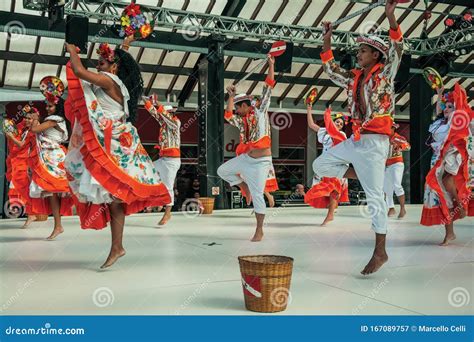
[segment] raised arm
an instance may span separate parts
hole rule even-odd
[[[130,36],[125,37],[122,44],[121,45],[121,49],[128,52],[130,45],[135,39],[134,35],[130,35]]]
[[[436,115],[442,114],[443,110],[441,106],[441,102],[444,90],[444,86],[442,87],[440,87],[437,91],[436,111]]]
[[[385,8],[385,13],[390,25],[389,38],[389,49],[386,61],[384,67],[383,72],[387,78],[393,81],[394,80],[400,65],[403,52],[403,36],[400,28],[396,20],[394,13],[397,2],[394,0],[387,0]]]
[[[153,105],[149,99],[145,97],[143,97],[143,99],[145,103],[145,108],[160,124],[161,125],[165,124],[173,128],[178,128],[178,125],[176,121],[172,119],[171,115],[166,111],[161,103],[157,101],[156,105]]]
[[[333,54],[331,47],[332,31],[332,26],[330,22],[323,22],[324,31],[325,33],[323,37],[323,49],[320,56],[323,63],[323,69],[328,75],[330,80],[334,82],[337,85],[345,88],[349,85],[351,78],[351,72],[341,67],[335,62]]]
[[[233,113],[234,105],[234,99],[236,95],[236,89],[235,85],[231,85],[226,88],[226,89],[229,95],[225,112],[224,113],[224,119],[230,124],[240,129],[241,125],[243,125],[243,122],[241,117]]]
[[[46,119],[43,123],[40,124],[38,120],[34,120],[32,126],[30,130],[33,133],[40,133],[50,128],[54,127],[58,125],[57,121],[49,120]]]
[[[269,67],[268,75],[267,75],[263,89],[261,100],[260,108],[256,112],[257,115],[263,114],[267,113],[271,103],[271,94],[272,90],[275,85],[274,74],[274,68],[275,58],[269,54],[267,56]]]
[[[319,131],[321,127],[314,122],[314,120],[312,116],[312,107],[313,106],[309,105],[307,107],[307,119],[308,127],[314,131],[317,132]]]
[[[77,52],[75,45],[66,43],[65,46],[70,55],[71,66],[76,76],[81,79],[89,82],[106,90],[112,89],[114,86],[114,81],[109,77],[105,75],[88,71],[83,65]]]

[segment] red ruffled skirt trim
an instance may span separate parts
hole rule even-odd
[[[348,188],[342,186],[341,182],[338,178],[332,177],[323,177],[321,181],[313,186],[304,196],[304,202],[309,205],[315,208],[327,208],[329,204],[331,195],[332,197],[335,191],[337,195],[335,198],[339,197],[338,202],[339,203],[349,202],[348,192]]]
[[[32,172],[32,180],[46,192],[55,193],[69,193],[70,191],[69,185],[66,177],[59,178],[52,175],[48,172],[44,165],[40,160],[38,153],[38,147],[34,145],[30,152],[29,165]],[[64,146],[60,146],[64,149],[65,150]]]
[[[81,82],[74,74],[68,62],[66,73],[67,71],[68,87],[69,91],[67,100],[68,104],[66,108],[72,111],[73,115],[69,114],[68,117],[75,117],[78,121],[82,128],[84,145],[80,151],[82,155],[85,166],[93,177],[109,192],[115,197],[123,202],[126,215],[138,212],[146,207],[153,206],[163,206],[171,202],[171,198],[165,185],[162,183],[155,185],[144,184],[131,177],[117,165],[105,151],[98,141],[90,122]],[[103,229],[110,220],[110,216],[107,204],[101,204],[79,203],[76,197],[76,204],[81,223],[81,228]]]

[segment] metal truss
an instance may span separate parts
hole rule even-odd
[[[174,29],[191,36],[216,34],[223,35],[229,38],[242,38],[262,40],[282,40],[295,43],[316,46],[322,46],[322,32],[321,28],[296,25],[290,25],[231,17],[177,10],[151,6],[147,6],[152,12],[155,22],[155,28],[169,30]],[[414,55],[430,55],[437,53],[445,52],[473,45],[474,27],[456,31],[436,37],[425,39],[409,38],[405,40],[407,53]],[[113,0],[92,1],[88,0],[67,0],[65,7],[65,14],[80,16],[105,21],[118,21],[123,10],[129,3]],[[348,50],[353,50],[357,48],[356,39],[362,34],[354,32],[334,30],[332,47]],[[77,2],[77,9],[73,8],[73,2]]]

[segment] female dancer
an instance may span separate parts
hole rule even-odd
[[[46,210],[52,212],[54,219],[54,229],[47,239],[53,240],[64,231],[61,221],[61,216],[71,215],[72,201],[66,176],[66,172],[64,167],[65,153],[66,149],[62,144],[68,140],[68,125],[64,111],[64,101],[61,97],[64,87],[61,80],[53,76],[44,77],[40,84],[40,88],[46,98],[46,109],[47,115],[41,124],[37,119],[33,121],[31,132],[36,134],[36,148],[33,148],[30,154],[29,165],[32,172],[32,179],[30,185],[30,196],[34,199],[44,198],[48,197],[50,209]]]
[[[8,194],[10,202],[18,199],[25,208],[27,219],[22,228],[27,228],[32,222],[36,221],[36,215],[41,213],[33,213],[32,206],[32,200],[29,195],[30,178],[28,174],[28,162],[30,151],[34,141],[33,135],[30,131],[34,120],[39,120],[39,111],[35,108],[28,105],[22,109],[23,121],[17,125],[17,132],[6,132],[5,135],[9,141],[8,147],[9,153],[6,160],[7,168],[6,178],[10,182],[10,186]]]
[[[321,226],[324,226],[334,219],[334,212],[340,202],[349,202],[348,191],[348,184],[347,179],[340,179],[332,177],[324,177],[321,179],[313,179],[313,186],[305,195],[305,203],[317,208],[328,208],[328,212],[326,217]],[[323,146],[323,153],[340,142],[346,140],[346,135],[342,130],[344,126],[343,113],[338,113],[331,118],[330,109],[327,109],[324,116],[326,128],[322,128],[314,122],[312,115],[312,105],[308,104],[307,109],[307,113],[308,127],[316,132],[318,136],[318,140]]]
[[[445,237],[439,246],[446,246],[457,237],[454,232],[454,221],[466,217],[471,191],[467,184],[469,179],[468,168],[469,159],[467,149],[467,138],[469,134],[469,123],[474,117],[474,113],[468,106],[465,90],[457,83],[453,92],[443,93],[444,89],[438,90],[437,117],[430,127],[431,139],[430,144],[433,149],[433,155],[431,163],[432,167],[426,178],[423,210],[420,224],[428,226],[441,224],[445,226]]]
[[[69,115],[75,119],[73,132],[66,161],[69,183],[77,206],[82,228],[103,229],[110,220],[112,240],[110,252],[102,268],[109,267],[126,254],[122,243],[125,215],[135,213],[149,206],[163,206],[170,203],[171,199],[165,185],[161,182],[151,160],[142,145],[136,129],[131,123],[135,117],[137,106],[143,87],[143,82],[138,64],[129,53],[119,48],[113,50],[104,42],[97,50],[99,57],[96,73],[88,71],[82,64],[74,45],[66,44],[66,48],[70,55],[70,61],[67,65],[67,74],[69,91],[68,104]]]

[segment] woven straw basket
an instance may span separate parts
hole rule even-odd
[[[203,197],[199,198],[199,200],[201,203],[204,209],[203,212],[203,214],[212,214],[214,206],[214,201],[216,200],[212,197]]]
[[[284,256],[268,255],[254,255],[250,256],[242,256],[238,257],[242,279],[242,283],[246,308],[251,311],[260,312],[275,312],[284,311],[291,300],[290,286],[293,264],[293,258]]]
[[[48,219],[48,215],[36,215],[36,221],[40,222],[41,221],[46,221]]]

